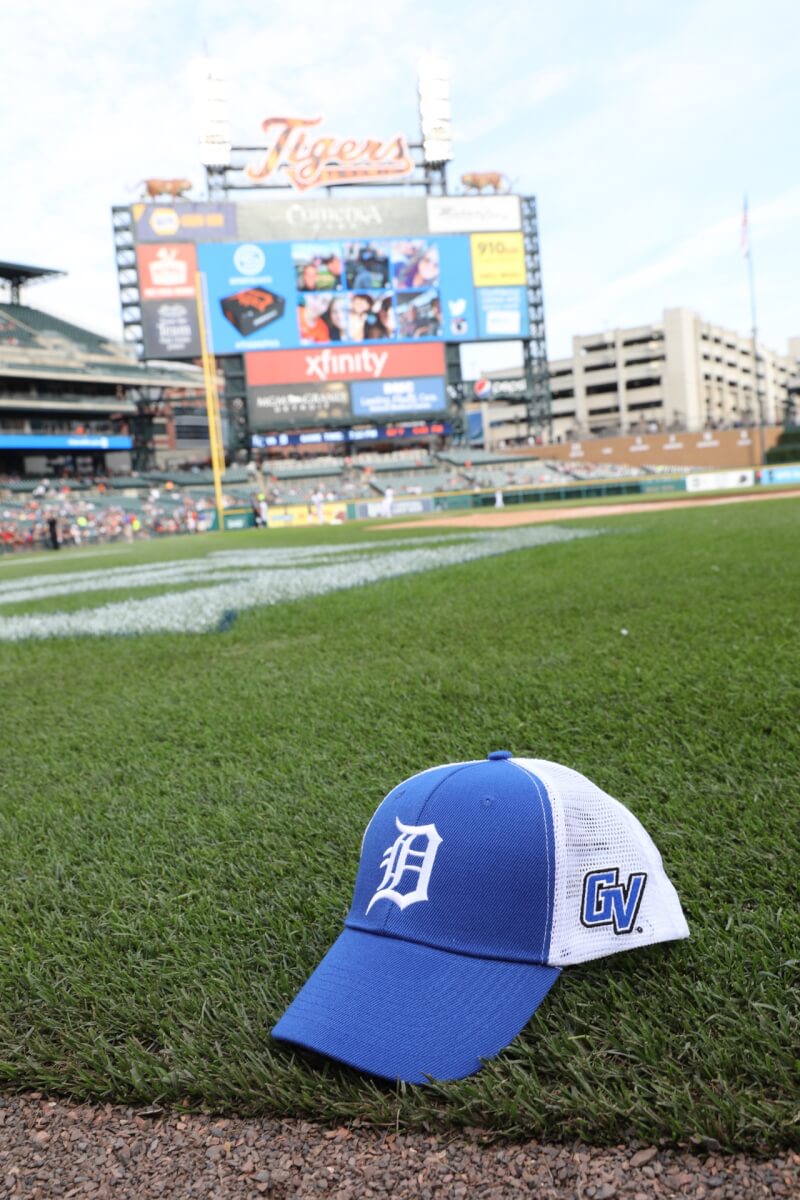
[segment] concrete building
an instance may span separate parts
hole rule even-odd
[[[553,440],[560,441],[590,436],[680,430],[698,430],[759,423],[752,338],[709,323],[687,308],[666,309],[658,323],[574,337],[571,357],[549,361],[553,406]],[[784,419],[790,378],[798,373],[800,339],[793,339],[786,356],[758,345],[758,379],[764,424],[780,423]],[[485,407],[484,427],[489,416],[489,443],[517,441],[525,410],[519,403],[497,401]]]

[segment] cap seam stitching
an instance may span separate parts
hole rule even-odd
[[[531,773],[512,759],[509,760],[514,767],[522,772],[532,785],[541,808],[544,826],[547,872],[547,918],[542,942],[541,955],[545,958],[545,949],[548,933],[551,929],[552,918],[551,907],[551,892],[550,881],[551,871],[548,824],[544,803],[537,780]]]

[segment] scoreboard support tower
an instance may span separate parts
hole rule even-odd
[[[550,435],[552,430],[552,400],[547,353],[541,266],[536,201],[534,196],[525,196],[521,198],[523,235],[527,284],[527,301],[530,335],[523,343],[523,359],[526,382],[526,415],[529,436],[536,436],[545,431]]]

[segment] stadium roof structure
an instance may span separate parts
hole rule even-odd
[[[32,282],[40,282],[46,279],[63,276],[67,273],[57,269],[37,267],[23,264],[0,261],[0,278],[11,285],[11,302],[19,304],[21,287]]]

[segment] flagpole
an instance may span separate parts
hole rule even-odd
[[[748,273],[750,296],[752,335],[754,382],[754,397],[756,402],[758,422],[757,463],[759,467],[764,465],[764,418],[762,392],[760,386],[756,304],[752,247],[749,231],[748,208],[747,198],[745,195],[743,218],[743,233],[746,238],[745,249],[748,265]]]

